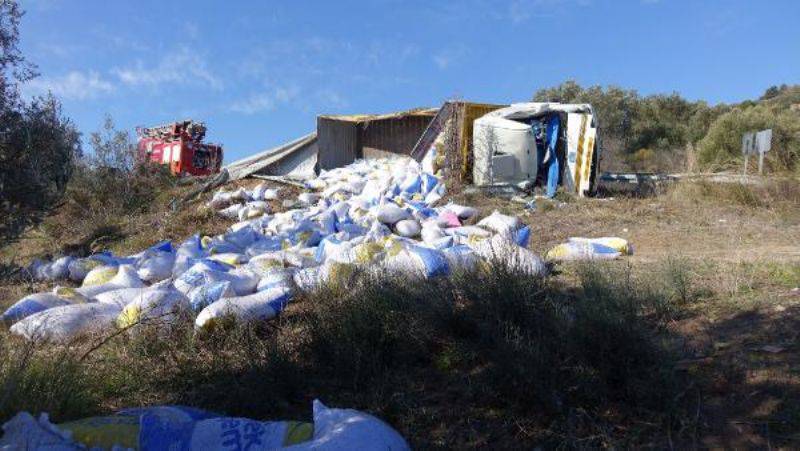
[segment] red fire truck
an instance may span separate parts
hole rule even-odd
[[[171,173],[177,176],[191,175],[202,176],[220,172],[223,156],[223,150],[220,145],[203,143],[206,131],[206,127],[204,123],[191,120],[187,120],[148,128],[140,127],[136,129],[138,137],[138,150],[142,159],[169,166]]]

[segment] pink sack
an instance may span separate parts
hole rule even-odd
[[[450,211],[445,211],[440,213],[438,217],[438,223],[442,226],[448,228],[455,227],[459,227],[462,225],[457,215]]]

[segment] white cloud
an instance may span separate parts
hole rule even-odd
[[[316,93],[318,109],[339,109],[347,107],[349,104],[346,98],[344,97],[338,92],[332,89],[322,89]]]
[[[146,66],[142,61],[138,61],[134,67],[120,68],[115,68],[111,70],[123,84],[131,86],[158,86],[164,84],[199,84],[217,90],[223,90],[223,82],[208,67],[207,63],[201,56],[185,47],[172,54],[169,54],[161,59],[156,66]]]
[[[78,46],[73,46],[55,43],[42,43],[37,46],[37,50],[43,54],[45,54],[49,57],[66,58],[70,57],[74,55],[78,52],[79,48]]]
[[[436,65],[441,69],[443,70],[447,68],[450,64],[451,60],[448,56],[443,54],[441,54],[433,56],[433,60]]]
[[[189,39],[196,40],[200,37],[200,30],[198,25],[193,22],[189,21],[184,24],[184,31],[186,35]]]
[[[517,24],[527,21],[531,16],[532,12],[531,8],[533,5],[527,2],[513,1],[509,5],[508,15],[512,23]]]
[[[68,99],[83,100],[97,97],[97,96],[110,93],[115,90],[115,86],[110,82],[102,78],[97,72],[91,71],[86,73],[78,71],[72,71],[60,77],[42,77],[33,79],[24,85],[23,90],[27,96],[41,95],[51,92],[58,97]]]
[[[507,18],[513,25],[518,25],[528,21],[532,18],[549,18],[555,16],[557,12],[574,5],[581,7],[588,7],[593,5],[593,0],[515,0],[508,4]]]
[[[299,90],[296,86],[287,88],[281,87],[274,87],[274,88],[251,94],[248,98],[236,102],[229,107],[229,111],[250,115],[266,111],[274,110],[277,106],[290,103],[297,97]]]
[[[460,45],[453,47],[448,47],[443,49],[431,57],[435,65],[441,70],[445,70],[462,59],[468,52],[467,46]]]

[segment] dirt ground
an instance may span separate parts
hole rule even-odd
[[[537,200],[537,209],[527,212],[519,205],[509,201],[485,200],[472,196],[460,196],[459,200],[477,202],[485,215],[494,210],[521,215],[532,228],[531,247],[541,253],[572,236],[594,237],[617,236],[629,239],[636,252],[625,261],[634,268],[657,264],[668,259],[685,259],[695,268],[696,276],[718,293],[686,310],[686,317],[671,324],[671,328],[694,357],[680,363],[712,389],[697,395],[697,442],[674,445],[717,449],[770,448],[797,448],[800,444],[800,355],[798,347],[800,332],[800,207],[794,196],[773,195],[759,201],[750,197],[730,196],[727,188],[679,186],[665,189],[657,195],[644,197],[612,196],[588,199],[570,199],[566,202]]]

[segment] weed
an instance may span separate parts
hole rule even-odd
[[[31,350],[26,368],[30,383],[18,384],[9,363],[1,363],[0,387],[15,387],[13,400],[2,403],[2,420],[17,410],[52,410],[60,421],[122,406],[160,404],[187,404],[230,414],[262,418],[304,418],[310,397],[374,412],[396,426],[418,447],[440,444],[477,446],[476,430],[464,426],[458,412],[475,418],[494,431],[512,431],[498,446],[531,446],[538,443],[582,441],[590,447],[620,439],[616,424],[624,420],[612,412],[628,411],[655,424],[652,435],[680,416],[679,380],[673,372],[674,355],[665,345],[663,318],[653,313],[669,294],[655,293],[637,279],[608,265],[581,268],[579,286],[528,276],[494,265],[430,281],[412,277],[354,271],[341,281],[299,296],[281,317],[269,324],[231,325],[196,334],[190,317],[183,317],[171,325],[141,325],[115,337],[80,358],[86,347],[71,347],[76,354],[55,355],[42,349]],[[525,434],[507,424],[509,418],[531,427]]]
[[[664,275],[668,285],[666,290],[670,291],[674,299],[678,302],[679,306],[685,307],[694,300],[695,294],[694,280],[693,275],[690,269],[690,263],[687,259],[673,256],[669,256],[666,260],[663,266]]]

